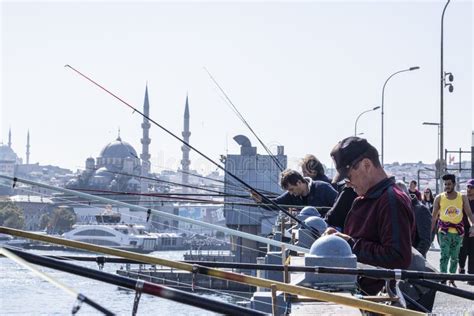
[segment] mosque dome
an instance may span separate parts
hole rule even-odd
[[[103,148],[100,154],[101,159],[102,158],[125,158],[129,157],[134,158],[138,158],[137,152],[136,151],[129,143],[122,141],[120,137],[119,136],[116,140],[110,143]]]
[[[12,161],[16,162],[18,158],[14,151],[8,146],[6,145],[1,144],[0,147],[0,161]]]

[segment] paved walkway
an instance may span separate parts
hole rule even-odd
[[[474,315],[474,302],[467,299],[460,298],[456,296],[450,295],[445,293],[437,292],[434,305],[433,314],[440,315]],[[427,258],[431,265],[432,265],[439,270],[439,262],[440,256],[439,247],[435,242],[435,248],[433,251],[431,248],[427,255]],[[456,284],[459,289],[470,291],[474,291],[474,286],[469,285],[465,282],[456,281]]]

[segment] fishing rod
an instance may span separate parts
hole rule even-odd
[[[162,258],[140,254],[112,248],[50,236],[37,234],[21,230],[0,226],[0,233],[2,233],[44,242],[62,245],[78,249],[145,262],[149,264],[166,266],[181,270],[236,282],[260,287],[271,288],[275,288],[275,290],[316,299],[322,301],[331,302],[364,310],[378,313],[405,316],[423,315],[422,313],[394,306],[381,305],[376,303],[349,296],[327,292],[271,280],[210,268],[195,264],[193,265]]]
[[[200,175],[192,173],[193,172],[188,172],[181,170],[171,170],[180,173],[187,174],[195,177],[213,181],[218,182],[230,187],[234,187],[235,190],[244,191],[248,191],[240,185],[239,185],[235,183],[230,183],[228,180],[227,182],[223,180],[213,178]],[[280,193],[276,193],[271,191],[260,189],[260,192],[262,192],[268,195],[272,195],[276,196],[280,195]],[[218,187],[223,188],[223,185]],[[166,169],[169,170],[171,169]]]
[[[262,237],[255,238],[255,236],[242,232],[220,226],[202,222],[195,220],[191,220],[192,223],[197,223],[198,226],[203,226],[209,228],[210,225],[213,229],[218,231],[222,231],[221,227],[225,229],[224,233],[241,237],[253,240],[257,239],[257,241],[262,242],[268,244],[268,241],[270,240],[273,246],[273,240]],[[231,242],[225,241],[225,243],[235,246],[244,248],[248,250],[253,251],[259,252],[259,250],[240,245]],[[90,202],[87,206],[83,203],[77,202],[72,202],[68,200],[63,197],[55,197],[63,201],[66,201],[75,205],[81,205],[91,207]],[[182,231],[187,233],[192,231],[187,230],[168,224],[168,227],[171,228]],[[175,215],[172,219],[182,218],[178,220],[189,222],[187,218],[183,218],[179,216]],[[294,246],[296,251],[309,251],[305,248]],[[104,204],[114,204],[115,200],[106,200],[110,202]],[[133,207],[129,207],[136,205],[125,204],[127,208],[134,209]],[[146,219],[153,223],[157,223],[150,217]],[[208,237],[208,239],[219,241],[223,241],[215,238]],[[251,219],[255,220],[245,213],[241,214],[250,218]],[[136,216],[133,217],[143,220],[143,218]],[[0,186],[7,186],[6,184],[0,183]],[[233,209],[237,212],[242,213],[238,209]],[[281,243],[276,245],[277,247],[281,247]],[[264,219],[271,223],[267,218],[262,218]],[[130,213],[126,216],[132,216]],[[59,190],[59,191],[64,193],[64,191]],[[153,212],[159,212],[154,210],[153,210]],[[164,225],[163,222],[159,224]],[[0,173],[0,179],[2,176]],[[49,187],[50,189],[55,187]],[[289,246],[292,248],[292,245]],[[150,209],[146,208],[148,210]]]
[[[273,155],[269,149],[264,143],[258,136],[242,115],[238,110],[234,103],[231,101],[227,94],[223,89],[217,82],[215,79],[206,67],[204,67],[205,72],[206,71],[210,78],[217,87],[221,92],[224,95],[225,99],[234,111],[234,112],[237,116],[252,133],[263,147],[267,153],[269,155],[281,172],[285,169],[283,167],[277,158]]]
[[[287,249],[305,253],[309,253],[309,249],[291,244],[285,243],[248,233],[231,229],[226,227],[212,224],[194,219],[172,214],[154,209],[126,203],[102,197],[63,188],[53,186],[46,184],[24,179],[2,175],[0,173],[0,178],[11,180],[15,183],[18,182],[33,185],[68,194],[81,197],[88,200],[93,201],[97,200],[107,204],[123,206],[133,210],[147,213],[148,219],[152,213],[174,220],[186,222],[191,224],[216,230],[217,231],[221,231],[228,234],[260,242],[265,244],[269,244],[280,248],[283,246]]]
[[[144,176],[139,176],[131,174],[120,172],[107,171],[108,173],[121,175],[143,179],[161,183],[164,183],[172,185],[181,187],[185,187],[194,189],[199,190],[216,193],[223,194],[225,194],[225,192],[220,191],[212,189],[203,188],[202,186],[196,186],[165,180]],[[97,170],[99,169],[94,169]]]
[[[455,274],[417,271],[398,269],[387,269],[375,268],[377,269],[361,268],[328,267],[318,266],[289,266],[274,264],[262,264],[238,263],[211,261],[201,261],[185,260],[180,262],[192,264],[198,264],[209,267],[254,270],[277,271],[302,272],[333,274],[354,275],[378,279],[397,279],[440,280],[467,281],[474,281],[474,275],[464,274]],[[122,258],[97,256],[99,257],[73,256],[48,256],[60,260],[69,260],[118,263],[143,264],[145,262],[139,262]]]
[[[178,198],[185,200],[187,199],[186,196],[206,196],[223,197],[227,197],[227,196],[246,199],[250,199],[248,195],[226,194],[225,193],[219,194],[205,194],[183,193],[141,193],[137,192],[117,191],[108,190],[90,189],[77,188],[76,191],[84,192],[101,193],[95,195],[102,196],[118,195],[125,196],[135,196],[156,197],[160,197],[165,198],[172,197]],[[193,200],[199,201],[199,199],[190,199]],[[207,199],[203,201],[208,201]]]
[[[64,66],[72,70],[107,93],[115,98],[128,107],[133,110],[133,113],[137,113],[148,120],[168,134],[186,146],[194,151],[208,161],[226,173],[231,177],[248,189],[250,192],[254,192],[261,197],[264,203],[268,203],[294,220],[304,228],[308,230],[318,237],[320,236],[320,233],[315,229],[307,225],[302,221],[264,195],[232,173],[213,160],[193,146],[179,137],[163,126],[154,120],[147,116],[138,109],[128,103],[101,85],[82,73],[76,69],[69,65]]]
[[[209,241],[223,243],[236,247],[239,247],[243,249],[247,249],[248,251],[255,252],[260,252],[260,250],[252,248],[233,242],[226,240],[224,240],[210,236],[206,236],[206,240],[211,240]],[[149,218],[148,221],[152,223],[158,223],[164,227],[169,228],[186,233],[196,234],[196,231],[187,230],[181,227],[176,227],[171,224],[166,225],[165,223],[161,223],[153,220],[153,218]],[[91,207],[90,203],[86,204],[76,202],[72,202],[74,206],[75,205]],[[66,205],[72,205],[70,201],[62,197],[56,197],[56,198],[63,201],[70,203]],[[133,217],[142,221],[144,220],[143,218],[135,215],[135,216],[131,214],[127,214],[127,216]],[[0,183],[0,186],[4,186],[8,187],[9,186],[3,183]],[[29,190],[24,189],[25,191],[29,191],[33,193],[37,193],[37,192]],[[250,216],[245,213],[242,213],[243,216]],[[271,224],[268,218],[263,218],[267,221]],[[238,209],[234,209],[236,212],[241,213]]]
[[[125,288],[137,291],[137,293],[144,293],[200,308],[221,314],[234,315],[268,315],[264,313],[225,302],[211,299],[187,292],[141,280],[134,279],[76,265],[33,254],[15,249],[7,248],[18,256],[29,262],[57,270],[92,279]]]
[[[54,285],[59,288],[73,297],[77,299],[78,304],[73,307],[72,313],[73,315],[77,313],[80,307],[80,304],[83,302],[106,315],[111,316],[115,315],[115,314],[99,304],[90,299],[83,294],[79,293],[63,284],[63,283],[53,278],[46,273],[42,272],[35,268],[30,264],[24,260],[24,256],[21,255],[18,250],[8,247],[2,247],[0,250],[0,254],[14,261],[18,264],[27,269],[44,280]]]

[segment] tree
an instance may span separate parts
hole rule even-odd
[[[14,203],[10,202],[0,202],[0,225],[12,228],[18,229],[22,229],[24,225],[24,219],[23,210],[17,207]]]
[[[72,226],[76,221],[76,215],[71,207],[63,206],[59,206],[53,210],[49,224],[51,228],[53,233],[61,234],[64,232],[71,230]]]

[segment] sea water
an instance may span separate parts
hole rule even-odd
[[[0,315],[70,315],[76,299],[61,289],[37,276],[8,258],[0,258]],[[116,286],[55,270],[34,265],[39,270],[48,274],[55,279],[60,281],[67,286],[95,301],[118,315],[132,315],[135,296],[135,291],[121,289]],[[216,314],[198,308],[145,294],[142,294],[139,302],[137,315],[214,315]],[[150,255],[167,259],[182,260],[185,251],[168,251],[164,252],[155,252]],[[229,302],[236,302],[238,298],[220,293],[205,292],[207,294],[198,294],[209,298]],[[55,255],[59,256],[86,255],[85,253],[57,251],[31,251],[40,255]],[[83,302],[77,315],[100,315],[98,311]],[[103,272],[115,273],[124,264],[106,263]],[[81,262],[67,261],[81,266],[95,269],[99,268],[95,262]]]

